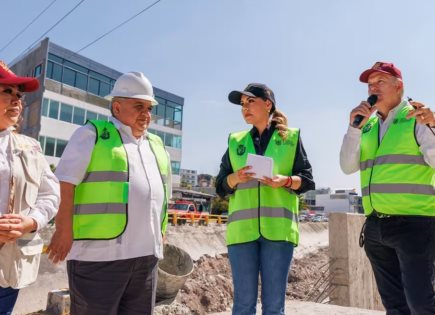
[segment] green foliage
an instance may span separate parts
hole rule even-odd
[[[224,212],[228,212],[228,197],[222,198],[218,196],[212,200],[212,214],[216,214],[219,215],[223,213]]]

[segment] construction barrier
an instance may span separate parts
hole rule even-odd
[[[209,225],[210,223],[223,224],[227,223],[228,221],[228,216],[224,215],[213,215],[205,214],[198,217],[193,214],[188,214],[178,215],[174,213],[170,213],[168,214],[169,220],[169,222],[171,222],[173,226],[178,225],[188,224],[193,225],[196,223],[199,225]]]

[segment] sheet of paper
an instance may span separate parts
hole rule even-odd
[[[255,173],[254,177],[258,179],[262,179],[264,175],[270,178],[273,176],[273,159],[269,157],[262,156],[248,153],[246,165],[252,166],[252,168],[248,171]]]

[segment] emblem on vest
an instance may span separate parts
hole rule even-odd
[[[374,124],[368,124],[364,126],[362,130],[362,133],[366,133],[371,130],[371,129],[373,125]]]
[[[108,130],[105,128],[104,128],[100,137],[101,139],[106,140],[110,138],[110,134]]]
[[[242,144],[240,144],[237,148],[237,153],[239,156],[243,155],[246,151],[246,147]]]
[[[275,140],[275,144],[279,146],[282,145],[294,145],[292,141],[288,139],[285,140],[277,139]]]

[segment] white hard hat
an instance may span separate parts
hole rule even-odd
[[[156,105],[159,103],[155,100],[153,92],[153,88],[150,81],[145,77],[143,73],[139,72],[130,72],[120,76],[115,83],[113,88],[110,94],[105,97],[106,99],[110,100],[114,97],[120,97],[133,98],[151,101],[151,105]]]

